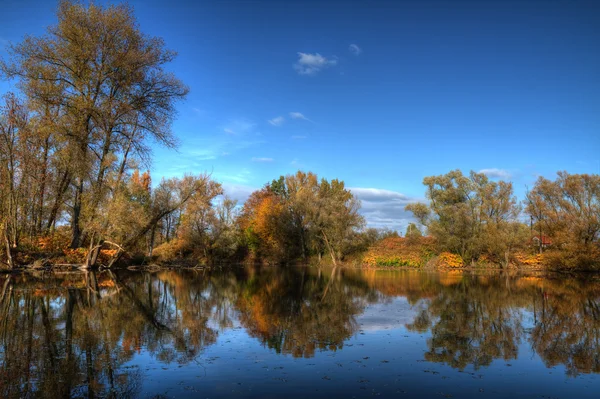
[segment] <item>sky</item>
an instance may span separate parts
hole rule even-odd
[[[274,178],[300,170],[316,172],[320,177],[342,179],[360,200],[369,226],[404,230],[412,216],[403,209],[407,203],[424,199],[423,177],[455,170],[484,172],[492,179],[511,180],[520,199],[540,175],[552,179],[561,169],[573,173],[600,173],[600,1],[528,1],[524,0],[478,1],[259,1],[130,1],[143,33],[164,38],[167,47],[178,52],[178,58],[167,68],[191,88],[187,100],[179,105],[173,131],[181,143],[176,151],[154,146],[153,179],[207,171],[224,185],[226,192],[240,201]],[[54,1],[0,0],[0,57],[6,57],[5,44],[20,42],[26,34],[39,35],[56,22]],[[13,82],[0,82],[0,93],[15,89]],[[96,0],[97,5],[116,3]]]

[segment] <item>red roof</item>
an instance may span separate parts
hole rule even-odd
[[[541,241],[542,245],[551,245],[552,243],[551,239],[547,236],[546,235],[542,235],[541,237]],[[539,244],[540,237],[539,235],[532,237],[532,241],[536,240]]]

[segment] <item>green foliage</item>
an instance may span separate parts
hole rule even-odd
[[[422,237],[422,234],[418,227],[413,223],[409,223],[406,230],[405,237],[409,238]]]
[[[468,176],[464,176],[458,169],[445,175],[426,177],[423,182],[427,189],[426,195],[429,200],[429,206],[421,203],[407,205],[406,209],[412,212],[436,240],[440,251],[447,251],[458,254],[467,261],[475,260],[485,253],[490,253],[499,258],[504,255],[502,262],[507,265],[508,255],[523,238],[520,234],[517,219],[520,209],[514,196],[511,183],[490,181],[484,174],[473,172]]]

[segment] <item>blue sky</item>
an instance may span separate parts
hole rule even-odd
[[[344,180],[361,199],[369,224],[403,229],[410,217],[402,210],[406,202],[423,197],[422,178],[454,169],[484,171],[493,177],[511,179],[520,197],[539,175],[552,178],[558,169],[576,173],[600,173],[600,1],[387,1],[353,2],[331,1],[231,1],[131,1],[143,32],[164,38],[167,46],[180,54],[169,68],[191,88],[189,98],[179,106],[179,114],[173,128],[181,143],[178,151],[154,148],[153,176],[177,176],[187,172],[210,171],[234,197],[243,200],[249,192],[276,177],[301,169]],[[25,34],[42,34],[46,26],[55,22],[53,1],[1,1],[0,6],[0,45],[20,41]],[[0,92],[10,88],[10,83],[2,82]]]

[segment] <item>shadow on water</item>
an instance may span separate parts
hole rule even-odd
[[[203,350],[217,344],[220,334],[239,329],[250,339],[260,343],[269,353],[294,359],[318,357],[319,353],[338,352],[362,330],[358,320],[374,305],[391,306],[395,298],[405,298],[413,310],[408,323],[392,325],[416,336],[424,346],[423,361],[463,370],[470,367],[476,370],[490,366],[496,360],[510,361],[519,358],[523,345],[547,367],[563,366],[568,376],[600,372],[600,283],[583,280],[510,275],[477,275],[457,273],[429,273],[414,271],[360,271],[341,269],[289,268],[237,268],[223,271],[181,271],[135,272],[123,270],[116,272],[8,275],[0,278],[0,396],[5,397],[140,397],[145,378],[144,365],[151,360],[160,364],[184,366],[201,364]],[[365,344],[362,350],[366,360],[372,348]]]

